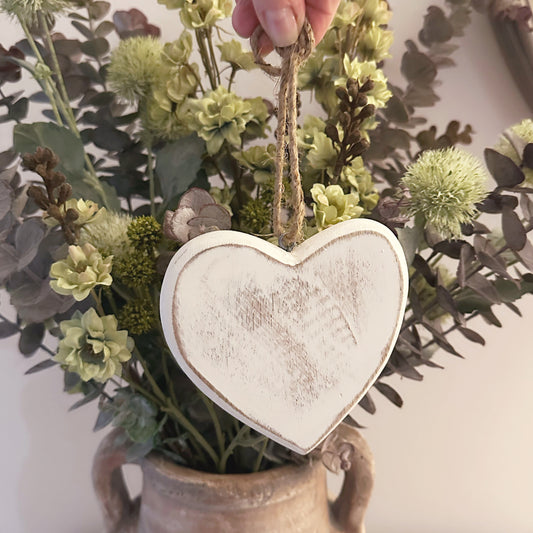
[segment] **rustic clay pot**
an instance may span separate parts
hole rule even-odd
[[[337,430],[338,441],[352,444],[355,450],[340,495],[334,503],[327,502],[326,470],[320,461],[299,466],[290,465],[254,474],[235,474],[225,475],[209,474],[178,466],[155,454],[150,455],[140,463],[143,473],[143,487],[140,497],[131,502],[119,467],[126,462],[124,446],[116,443],[123,442],[116,431],[106,437],[98,449],[93,466],[93,478],[95,489],[103,510],[106,533],[364,533],[363,520],[373,483],[373,460],[367,444],[357,431],[350,427],[342,425]]]

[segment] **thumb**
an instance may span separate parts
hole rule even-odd
[[[297,40],[305,19],[306,8],[305,5],[305,0],[252,0],[256,14],[261,26],[272,42],[275,47],[284,47],[293,44]]]

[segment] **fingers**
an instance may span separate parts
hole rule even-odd
[[[322,40],[334,17],[340,3],[340,0],[306,0],[306,15],[313,29],[315,40],[317,44]]]
[[[298,38],[305,19],[305,0],[252,0],[258,20],[264,31],[270,38],[274,46],[280,47],[284,47],[294,43]]]
[[[255,9],[251,0],[237,0],[235,8],[233,12],[232,19],[233,26],[238,35],[244,38],[249,38],[259,24],[259,20],[256,14]]]
[[[301,30],[305,17],[307,17],[313,29],[316,43],[322,39],[330,24],[341,0],[236,0],[236,6],[233,13],[233,27],[241,37],[247,38],[251,36],[257,26],[261,25],[266,35],[261,37],[260,42],[263,52],[267,53],[275,46],[288,46],[296,41]]]

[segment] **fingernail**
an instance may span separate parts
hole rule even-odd
[[[264,14],[264,23],[263,28],[270,38],[275,47],[284,47],[293,44],[298,39],[299,31],[297,23],[292,9],[288,8],[282,8],[284,9],[272,10],[266,10]]]

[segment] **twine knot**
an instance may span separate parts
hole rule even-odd
[[[298,40],[290,46],[275,48],[282,60],[280,68],[266,63],[260,54],[259,39],[262,31],[259,26],[251,37],[251,44],[256,62],[262,70],[271,76],[280,78],[278,97],[278,111],[277,115],[278,125],[276,131],[277,148],[275,162],[275,182],[273,208],[273,229],[281,244],[288,250],[303,239],[303,227],[305,216],[305,205],[299,168],[299,158],[297,142],[297,75],[300,67],[310,55],[314,47],[314,38],[311,26],[306,19]],[[281,218],[282,197],[284,192],[283,179],[286,164],[288,167],[288,175],[291,188],[290,215],[287,228],[284,227]]]

